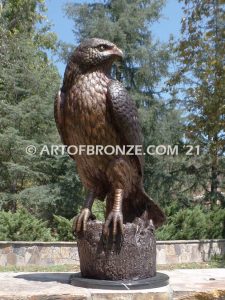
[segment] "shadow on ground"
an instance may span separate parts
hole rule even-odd
[[[48,273],[44,272],[42,273],[36,273],[22,274],[15,276],[15,278],[19,278],[31,281],[48,282],[54,282],[65,283],[69,284],[69,280],[71,275],[76,273]]]

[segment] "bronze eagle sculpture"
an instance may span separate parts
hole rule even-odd
[[[55,119],[62,142],[67,146],[76,145],[114,145],[112,146],[142,145],[142,135],[136,106],[129,96],[126,90],[120,82],[111,78],[110,74],[113,62],[123,57],[123,52],[114,44],[106,40],[95,38],[91,38],[84,41],[78,46],[69,59],[64,75],[63,85],[55,100]],[[134,221],[136,217],[144,216],[152,220],[156,228],[166,220],[164,214],[160,208],[145,192],[143,186],[143,155],[119,155],[89,155],[85,153],[81,155],[70,155],[76,162],[78,172],[82,183],[88,192],[83,208],[75,218],[73,227],[75,232],[86,231],[88,219],[92,217],[91,209],[95,198],[104,201],[106,198],[106,219],[103,228],[103,235],[108,236],[111,228],[114,238],[118,232],[123,232],[123,224]]]

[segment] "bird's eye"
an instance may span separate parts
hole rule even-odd
[[[108,48],[104,45],[100,45],[99,47],[98,45],[98,49],[99,51],[103,51],[107,49]]]

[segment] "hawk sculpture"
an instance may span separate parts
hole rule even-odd
[[[55,119],[62,141],[66,146],[93,145],[111,146],[142,145],[142,136],[136,106],[121,83],[112,79],[110,75],[112,64],[115,60],[123,56],[122,51],[114,44],[106,40],[95,38],[85,40],[79,45],[71,56],[65,71],[63,85],[56,98],[55,105]],[[76,162],[78,172],[81,180],[88,193],[83,208],[74,221],[74,232],[85,231],[88,219],[92,217],[92,205],[95,199],[106,200],[106,218],[102,233],[107,236],[111,226],[114,237],[119,231],[123,233],[123,223],[132,222],[137,217],[145,216],[152,220],[155,226],[161,225],[165,218],[164,214],[157,204],[145,193],[143,186],[143,155],[132,155],[89,155],[85,153],[81,155],[70,155]]]

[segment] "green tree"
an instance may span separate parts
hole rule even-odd
[[[75,214],[80,201],[82,192],[80,182],[76,174],[71,170],[75,168],[73,163],[67,156],[39,155],[40,151],[45,143],[49,146],[59,143],[60,139],[56,129],[53,112],[53,105],[55,96],[60,84],[60,79],[57,69],[48,58],[47,52],[55,50],[57,38],[55,34],[50,31],[49,25],[45,19],[45,11],[44,0],[22,0],[10,1],[2,1],[0,16],[0,38],[1,42],[0,51],[0,151],[0,209],[15,211],[22,205],[35,215],[51,221],[55,212],[70,218]],[[28,145],[34,145],[37,149],[36,155],[28,155],[25,150]],[[74,205],[75,200],[78,206]]]
[[[182,37],[176,47],[177,58],[178,62],[178,70],[173,76],[170,82],[171,86],[175,84],[180,88],[180,94],[182,96],[182,102],[188,113],[188,120],[186,124],[186,136],[189,142],[195,145],[200,145],[202,161],[198,160],[198,163],[192,165],[192,172],[199,184],[199,188],[205,193],[205,198],[215,204],[218,199],[225,205],[224,197],[221,192],[224,188],[224,168],[223,164],[225,147],[225,134],[224,130],[225,124],[225,101],[224,97],[225,91],[225,70],[224,66],[225,58],[225,12],[224,1],[216,0],[203,1],[197,0],[185,1],[183,7],[184,15],[182,22]]]
[[[42,13],[45,10],[44,1],[40,0],[1,0],[1,15],[4,19],[7,25],[8,30],[14,34],[19,34],[22,32],[26,33],[30,33],[34,31],[34,27],[37,22],[42,22],[44,17]]]
[[[0,112],[1,118],[0,129],[1,147],[0,145],[1,161],[0,165],[1,171],[1,187],[0,191],[1,195],[1,203],[4,203],[4,207],[10,209],[15,209],[16,201],[20,192],[26,188],[36,184],[40,184],[46,182],[46,176],[45,172],[41,171],[40,165],[44,160],[37,156],[30,157],[25,151],[26,146],[32,144],[38,146],[45,142],[49,142],[51,134],[55,131],[52,114],[52,102],[59,80],[59,76],[54,66],[46,60],[46,56],[41,54],[42,52],[39,45],[33,40],[35,29],[31,32],[27,30],[27,19],[23,19],[23,14],[18,21],[17,27],[13,17],[14,13],[17,20],[27,5],[32,2],[35,5],[35,1],[17,1],[14,7],[12,1],[8,1],[2,6],[0,25],[0,35],[1,41],[0,54],[1,58],[0,63],[1,67],[0,76]],[[14,10],[19,5],[18,16],[14,12]],[[34,8],[30,12],[30,18],[33,19]],[[33,27],[35,26],[35,18],[34,20]],[[28,24],[30,29],[31,23]]]

